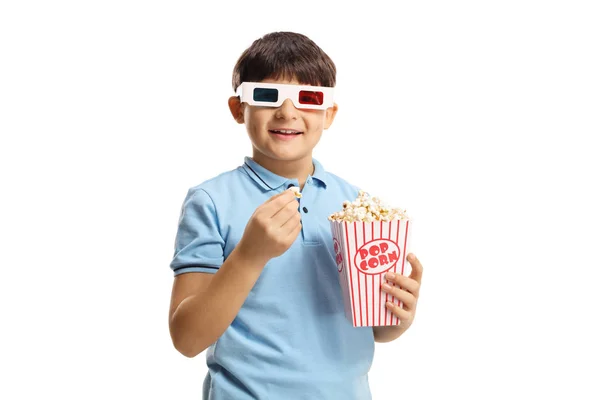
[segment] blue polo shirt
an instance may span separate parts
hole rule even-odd
[[[374,351],[374,339],[371,327],[354,327],[345,317],[328,216],[341,209],[343,200],[355,200],[359,189],[324,169],[318,161],[313,158],[314,174],[307,178],[299,204],[303,227],[295,242],[284,254],[268,261],[235,319],[218,340],[206,350],[208,372],[204,382],[203,400],[243,400],[247,399],[302,400],[371,400],[367,375],[372,363]],[[299,186],[298,180],[278,176],[246,157],[242,165],[189,189],[183,205],[176,240],[174,258],[170,265],[175,275],[186,273],[216,273],[242,237],[246,225],[256,208],[274,195],[287,189],[290,185]]]

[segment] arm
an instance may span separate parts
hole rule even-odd
[[[175,347],[179,352],[188,357],[194,357],[202,352],[219,338],[232,322],[239,311],[259,276],[264,266],[263,262],[253,262],[239,254],[239,249],[235,248],[225,261],[217,273],[213,275],[206,273],[187,273],[177,276],[174,281],[169,318],[169,327],[172,340]]]
[[[176,349],[187,357],[195,357],[218,339],[234,320],[269,259],[282,255],[291,246],[301,230],[301,219],[298,209],[298,204],[294,195],[289,189],[274,196],[257,208],[248,223],[240,241],[222,264],[216,274],[200,273],[184,273],[177,276],[174,282],[169,315],[169,327],[172,341]],[[202,231],[188,229],[188,243],[203,235]],[[206,215],[199,215],[197,219],[206,220]],[[207,247],[200,241],[199,247]]]

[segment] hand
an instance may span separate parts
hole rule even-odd
[[[301,216],[298,210],[298,202],[292,190],[286,190],[272,197],[256,209],[246,226],[243,236],[237,246],[239,251],[244,257],[256,261],[264,266],[270,259],[282,255],[292,244],[302,229]]]
[[[412,268],[410,275],[407,277],[400,274],[394,274],[393,278],[385,276],[388,281],[396,285],[396,287],[388,284],[389,288],[386,288],[386,284],[382,284],[382,291],[386,292],[402,302],[402,308],[393,302],[387,302],[385,307],[389,310],[400,320],[400,325],[403,331],[409,328],[415,318],[416,309],[421,283],[423,268],[421,264],[414,254],[411,253],[406,257]]]

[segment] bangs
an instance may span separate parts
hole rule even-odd
[[[245,81],[254,82],[259,82],[265,79],[284,80],[290,81],[296,79],[299,83],[305,85],[332,87],[336,84],[327,78],[327,74],[323,74],[322,69],[313,63],[302,62],[302,60],[288,58],[284,60],[271,60],[267,59],[263,60],[259,59],[249,60],[245,71],[240,71],[243,78],[240,83]]]

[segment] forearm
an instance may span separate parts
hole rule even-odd
[[[264,266],[261,262],[254,262],[244,258],[236,248],[232,252],[214,276],[205,292],[189,297],[182,301],[174,313],[170,322],[170,327],[175,348],[187,357],[193,357],[200,353],[217,340],[230,325],[235,318],[257,280]]]

